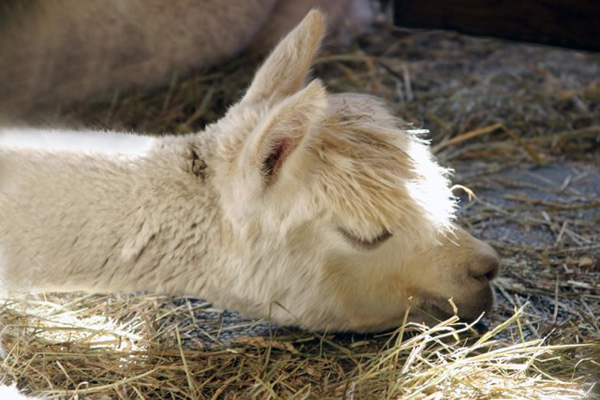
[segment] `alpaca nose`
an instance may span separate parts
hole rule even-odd
[[[500,268],[500,260],[496,252],[489,247],[486,252],[478,256],[470,266],[470,277],[481,283],[486,284],[498,276]]]

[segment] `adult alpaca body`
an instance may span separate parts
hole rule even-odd
[[[368,0],[175,0],[4,0],[0,2],[0,120],[34,120],[62,109],[68,109],[77,102],[108,101],[137,87],[150,88],[159,85],[167,85],[177,77],[198,69],[219,64],[249,49],[262,50],[270,48],[297,24],[312,7],[319,6],[327,13],[331,35],[328,42],[347,42],[354,33],[364,31],[374,17]]]
[[[275,322],[317,330],[375,331],[399,325],[410,303],[412,318],[432,322],[453,312],[447,300],[452,298],[461,317],[471,319],[490,309],[494,300],[489,282],[498,272],[498,258],[492,249],[453,224],[454,202],[444,170],[435,163],[425,142],[390,115],[378,99],[354,94],[329,95],[318,80],[303,85],[323,34],[323,16],[314,10],[276,48],[257,73],[245,96],[222,119],[199,134],[148,139],[148,147],[133,155],[29,148],[7,143],[23,130],[4,130],[4,145],[0,138],[0,290],[107,291],[151,290],[163,293],[195,295],[255,317],[271,317]]]

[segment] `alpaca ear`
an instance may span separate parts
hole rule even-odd
[[[251,85],[241,103],[251,104],[269,99],[273,102],[296,93],[302,86],[314,59],[323,35],[324,27],[324,15],[319,11],[313,8],[295,29],[290,32],[276,47],[257,72]]]
[[[297,153],[307,135],[318,127],[325,117],[328,107],[326,90],[320,81],[316,80],[309,84],[306,88],[285,100],[272,110],[265,123],[258,127],[250,153],[254,165],[259,168],[265,184],[270,185],[277,179],[285,163],[293,154]]]

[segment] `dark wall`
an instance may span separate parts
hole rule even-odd
[[[497,37],[515,40],[535,42],[573,48],[600,51],[600,0],[503,0],[394,0],[394,16],[396,25],[408,27],[434,29],[448,29],[470,34]]]

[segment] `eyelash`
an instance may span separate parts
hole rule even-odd
[[[385,242],[388,239],[392,237],[392,234],[386,230],[381,234],[375,238],[371,240],[366,240],[358,238],[347,231],[341,228],[340,227],[340,231],[354,246],[369,250],[375,249]]]

